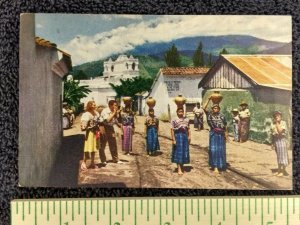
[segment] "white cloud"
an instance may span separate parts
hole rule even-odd
[[[97,34],[93,36],[86,36],[80,35],[76,37],[68,43],[60,47],[71,54],[74,64],[80,64],[86,62],[105,58],[113,54],[132,50],[135,46],[143,44],[146,42],[168,42],[179,38],[196,36],[219,35],[235,34],[250,35],[269,40],[287,42],[291,41],[291,17],[287,16],[160,16],[155,19],[146,21],[138,21],[126,27],[122,26],[116,28],[110,31]],[[116,16],[133,16],[131,15],[113,15]]]
[[[39,23],[37,23],[36,26],[38,29],[41,29],[45,27]]]
[[[101,15],[101,18],[105,20],[110,21],[114,19],[120,19],[125,18],[123,19],[138,20],[142,20],[143,18],[143,16],[142,15],[138,15],[124,14],[116,15],[118,14],[105,14]]]

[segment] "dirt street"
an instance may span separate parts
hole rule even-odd
[[[185,165],[185,173],[181,176],[176,173],[176,165],[170,162],[171,154],[170,124],[161,122],[160,125],[160,134],[159,138],[161,149],[155,156],[147,156],[145,149],[144,126],[144,117],[137,117],[136,130],[133,141],[133,155],[124,155],[121,150],[120,142],[122,141],[118,138],[118,145],[119,157],[123,164],[116,164],[109,161],[105,167],[101,167],[97,169],[92,169],[82,172],[79,167],[80,161],[73,161],[77,168],[77,185],[82,186],[112,187],[175,188],[221,189],[292,189],[292,165],[289,165],[287,169],[289,176],[277,177],[273,175],[277,168],[276,155],[270,146],[249,141],[245,143],[239,143],[231,142],[227,143],[227,161],[229,165],[228,169],[220,175],[213,173],[208,166],[208,130],[194,131],[193,126],[191,124],[192,138],[190,149],[191,164]],[[79,116],[72,129],[64,131],[64,138],[69,138],[85,134],[80,131]],[[111,159],[108,146],[105,151],[108,160]],[[96,153],[96,163],[100,163],[98,153]],[[288,151],[291,158],[292,152]],[[83,148],[81,155],[83,157]]]

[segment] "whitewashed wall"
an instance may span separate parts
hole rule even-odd
[[[176,111],[177,107],[173,99],[181,93],[187,100],[199,101],[200,103],[202,99],[202,89],[198,89],[198,85],[202,78],[202,76],[194,76],[196,75],[188,76],[168,76],[164,75],[164,76],[160,74],[156,82],[155,83],[150,95],[156,100],[155,113],[159,118],[163,114],[168,115],[168,105],[170,106],[171,118],[174,118],[176,115]],[[146,105],[145,111],[148,112],[148,108]]]
[[[35,45],[35,19],[34,14],[24,14],[21,16],[20,37],[20,63],[19,86],[19,158],[18,162],[19,174],[19,184],[23,186],[48,186],[51,172],[62,142],[62,108],[61,99],[62,81],[60,77],[51,71],[53,64],[58,62],[58,55],[56,50]]]

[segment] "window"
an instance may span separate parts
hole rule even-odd
[[[180,89],[180,85],[181,81],[165,81],[165,84],[166,82],[168,92],[177,91],[181,90]]]
[[[114,66],[112,64],[111,69],[112,73],[114,70]]]
[[[132,70],[135,70],[136,64],[134,62],[132,65]]]

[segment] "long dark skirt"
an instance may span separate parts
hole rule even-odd
[[[133,138],[132,126],[123,126],[123,133],[122,146],[122,150],[126,152],[127,153],[131,151],[132,151],[132,136]]]
[[[188,139],[188,135],[187,133],[179,132],[177,133],[175,133],[175,135],[176,145],[173,145],[172,154],[172,161],[173,163],[182,164],[187,164],[190,162],[189,147]]]
[[[209,165],[214,168],[222,169],[226,169],[226,145],[225,134],[223,133],[217,133],[213,131],[210,131],[209,142]]]
[[[152,153],[160,149],[159,140],[158,142],[158,137],[157,128],[153,126],[147,128],[147,137],[146,141],[147,147],[147,151]]]
[[[203,127],[203,117],[197,117],[195,114],[194,117],[194,128],[197,129],[201,129],[202,131]]]
[[[240,121],[239,131],[240,141],[243,142],[244,142],[248,140],[250,125],[250,118],[241,118]]]
[[[274,143],[275,149],[277,156],[277,161],[279,165],[282,165],[287,166],[289,164],[288,157],[287,146],[286,141],[284,137],[273,137],[273,141]]]

